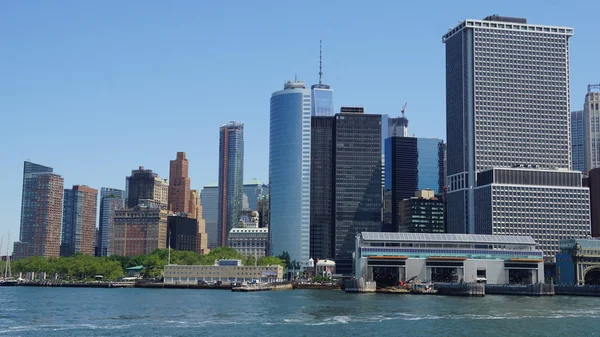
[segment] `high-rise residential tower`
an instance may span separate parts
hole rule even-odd
[[[284,251],[288,253],[291,259],[303,263],[308,263],[309,258],[310,234],[310,164],[311,134],[311,91],[306,88],[304,82],[298,81],[289,81],[284,84],[284,89],[273,93],[270,102],[269,174],[270,214],[270,249],[272,255],[279,255]]]
[[[127,177],[127,207],[132,208],[142,203],[149,203],[165,209],[168,207],[168,198],[169,184],[155,173],[153,171],[140,166],[138,170],[132,170],[131,176]]]
[[[596,84],[594,85],[588,85],[588,92],[586,95],[584,106],[584,121],[586,125],[584,130],[585,152],[585,161],[584,173],[586,174],[592,169],[600,167],[600,84]]]
[[[218,210],[217,218],[218,240],[218,246],[227,246],[227,236],[230,230],[237,224],[242,207],[243,197],[243,170],[244,148],[244,140],[243,135],[244,127],[243,123],[231,122],[220,127],[219,157]]]
[[[113,188],[102,187],[100,191],[100,204],[99,227],[99,240],[96,244],[98,248],[98,252],[99,256],[108,256],[111,254],[108,250],[111,234],[110,233],[114,225],[115,210],[122,210],[125,206],[125,191]]]
[[[62,230],[62,237],[60,251],[60,255],[65,257],[72,256],[76,253],[81,253],[87,255],[94,255],[95,251],[96,220],[97,202],[98,191],[85,185],[74,185],[72,189],[64,189],[63,213]]]
[[[60,252],[60,247],[64,180],[60,175],[54,174],[52,168],[26,161],[24,163],[22,198],[20,230],[19,241],[14,243],[13,255],[17,259],[31,256],[58,257]]]
[[[320,51],[319,74],[319,83],[311,86],[311,104],[312,116],[334,116],[333,97],[333,91],[330,86],[322,82],[322,41],[320,41]]]
[[[168,205],[170,211],[177,213],[183,212],[187,213],[189,212],[190,198],[190,179],[188,175],[188,170],[189,164],[185,152],[177,152],[176,159],[170,161],[169,182]]]
[[[206,230],[208,241],[208,247],[211,249],[217,248],[219,242],[218,237],[217,221],[218,217],[218,184],[216,183],[211,183],[204,186],[201,192],[201,204],[203,211],[203,215],[206,225]]]
[[[519,235],[530,235],[537,241],[547,257],[558,251],[558,243],[561,238],[589,235],[589,204],[589,190],[581,186],[581,179],[575,179],[577,172],[571,170],[571,147],[569,133],[570,90],[569,85],[569,39],[573,34],[573,28],[528,24],[526,19],[502,17],[496,15],[480,20],[466,19],[442,36],[446,47],[446,76],[447,164],[448,184],[447,205],[448,209],[447,230],[452,233],[469,233]],[[548,210],[558,210],[562,199],[571,199],[568,213],[560,216]]]
[[[570,115],[571,148],[572,166],[573,170],[582,172],[585,174],[588,172],[584,172],[585,168],[585,127],[588,123],[585,123],[584,114],[584,110],[578,111],[572,111]]]

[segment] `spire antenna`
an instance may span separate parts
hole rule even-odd
[[[322,82],[322,48],[322,38],[320,41],[320,48],[319,65],[319,83],[321,86]]]

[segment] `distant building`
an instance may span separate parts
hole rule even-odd
[[[589,187],[590,197],[591,228],[591,237],[600,237],[600,168],[596,168],[589,171],[588,176],[587,183],[587,187]]]
[[[124,209],[125,205],[125,191],[112,188],[102,187],[100,191],[100,204],[99,227],[99,239],[97,242],[98,252],[99,256],[110,256],[108,249],[109,245],[110,232],[114,224],[115,211]]]
[[[585,151],[585,161],[584,174],[595,168],[600,168],[600,84],[595,85],[588,85],[588,93],[586,94],[584,106],[584,129]]]
[[[63,200],[63,188],[64,180],[59,174],[54,174],[52,168],[26,161],[24,163],[22,197],[20,232],[19,241],[14,243],[13,254],[15,259],[33,256],[58,257],[60,252],[61,231]]]
[[[272,93],[270,101],[269,175],[270,221],[270,247],[272,255],[279,255],[286,251],[292,259],[304,264],[308,263],[310,252],[310,140],[311,132],[310,128],[311,110],[311,91],[305,87],[304,81],[287,81],[282,90]]]
[[[166,246],[176,250],[185,250],[192,251],[204,254],[204,247],[201,247],[202,234],[200,233],[197,219],[191,217],[187,217],[186,213],[180,213],[182,214],[169,215],[167,219],[167,235]]]
[[[206,230],[208,241],[208,246],[211,250],[218,246],[218,231],[217,227],[218,213],[218,183],[213,183],[204,186],[201,192],[201,204],[203,211],[203,217],[205,221],[206,226]]]
[[[269,234],[269,228],[233,228],[230,232],[228,238],[228,246],[234,249],[244,256],[253,256],[257,258],[268,256]]]
[[[171,212],[178,213],[182,212],[189,213],[190,201],[190,179],[188,173],[189,163],[187,158],[185,152],[177,152],[176,159],[170,161],[168,203],[168,208]]]
[[[578,111],[573,111],[570,113],[571,143],[572,169],[587,174],[587,171],[585,171],[585,147],[585,128],[588,124],[585,122],[584,115],[584,110]]]
[[[258,199],[257,204],[257,210],[259,213],[259,228],[262,228],[269,227],[269,196],[267,195],[268,196],[263,196]]]
[[[203,217],[203,208],[201,202],[200,194],[198,190],[191,190],[190,193],[189,214],[188,216],[196,219],[198,226],[198,245],[197,252],[201,254],[206,254],[210,252],[210,250],[208,247],[208,236],[206,230],[206,223]]]
[[[98,191],[85,185],[74,185],[72,189],[64,189],[63,215],[61,249],[60,255],[65,257],[72,256],[76,253],[80,253],[88,255],[94,255],[97,208],[97,199]]]
[[[544,263],[542,251],[536,249],[536,243],[531,237],[525,236],[449,234],[414,233],[382,233],[364,232],[356,236],[355,267],[355,277],[364,279],[364,281],[376,281],[378,286],[397,286],[401,280],[405,282],[413,278],[425,282],[484,282],[490,284],[534,284],[544,281]]]
[[[141,165],[138,170],[132,170],[131,176],[127,177],[127,208],[132,208],[144,202],[148,202],[165,209],[168,209],[168,194],[169,186],[167,182],[159,177],[158,174],[152,172],[152,170],[147,170]]]
[[[415,197],[401,201],[399,208],[399,214],[400,220],[398,232],[415,233],[445,233],[444,214],[444,202],[435,197],[433,191],[429,190],[415,191]]]
[[[600,285],[600,240],[596,239],[588,239],[581,238],[577,239],[566,239],[560,241],[560,253],[556,255],[556,284],[596,285]]]
[[[333,91],[330,86],[322,82],[322,43],[320,46],[319,79],[319,83],[311,86],[311,116],[334,116],[333,95]]]
[[[436,195],[443,191],[445,184],[445,168],[446,148],[443,140],[434,138],[396,137],[386,138],[385,173],[385,191],[391,191],[391,206],[392,228],[397,229],[400,225],[400,211],[399,206],[402,200],[412,198],[416,191],[431,189]]]
[[[244,190],[244,195],[247,196],[247,204],[248,202],[247,208],[250,210],[258,210],[257,205],[258,199],[264,196],[268,195],[268,186],[259,180],[255,178],[250,181],[244,184],[243,188]]]
[[[109,242],[109,250],[112,255],[129,256],[133,256],[141,254],[149,254],[157,248],[166,248],[167,236],[167,220],[169,212],[164,209],[147,207],[142,205],[131,209],[115,211],[115,216],[114,225]]]
[[[218,208],[217,219],[218,241],[218,246],[227,246],[227,235],[231,228],[233,228],[239,219],[239,215],[242,209],[243,196],[244,192],[243,187],[244,127],[243,123],[231,122],[220,127],[219,158]]]
[[[482,234],[507,235],[524,235],[531,236],[537,243],[539,249],[543,251],[546,259],[553,259],[559,250],[559,241],[563,239],[576,238],[584,238],[590,235],[590,222],[589,189],[582,186],[581,172],[565,170],[547,170],[535,168],[496,168],[478,172],[477,185],[474,189],[475,202],[478,207],[475,217],[476,232]]]
[[[219,265],[206,266],[200,265],[175,265],[171,264],[164,267],[164,282],[168,284],[197,284],[200,282],[214,282],[218,281],[225,282],[250,282],[254,281],[263,282],[275,282],[283,280],[283,267],[278,265],[264,266]]]

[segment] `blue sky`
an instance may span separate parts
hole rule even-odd
[[[269,96],[295,75],[310,85],[318,81],[318,39],[324,40],[324,82],[333,86],[336,111],[342,105],[362,105],[371,113],[398,114],[405,101],[410,133],[423,137],[445,137],[445,56],[441,36],[460,20],[496,14],[525,17],[532,23],[575,27],[575,35],[571,40],[571,93],[573,110],[582,107],[587,83],[600,83],[600,31],[597,25],[600,1],[465,1],[459,2],[403,1],[70,1],[5,1],[0,4],[0,177],[4,192],[0,194],[0,236],[11,230],[13,240],[18,237],[23,161],[29,159],[36,163],[51,166],[65,178],[65,187],[80,184],[124,188],[125,177],[141,164],[168,179],[168,164],[178,150],[188,152],[192,188],[201,189],[204,184],[217,180],[218,128],[232,119],[245,124],[245,181],[255,177],[267,182],[268,178]]]

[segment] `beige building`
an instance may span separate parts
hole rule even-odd
[[[246,282],[250,282],[254,280],[261,282],[275,282],[283,280],[283,267],[279,265],[264,266],[218,265],[209,266],[197,265],[166,265],[164,268],[164,282],[171,284],[198,284],[198,281]]]
[[[189,209],[190,217],[197,219],[198,225],[198,247],[197,251],[201,254],[206,254],[210,252],[208,248],[208,237],[206,231],[206,224],[204,218],[203,218],[200,194],[198,190],[191,190],[190,192],[189,205],[190,203]]]
[[[110,255],[133,256],[141,254],[149,254],[157,248],[166,248],[167,234],[167,219],[169,211],[157,208],[150,208],[142,206],[137,206],[132,209],[115,211],[114,225],[110,232],[109,249]]]

